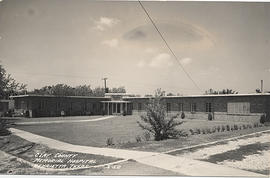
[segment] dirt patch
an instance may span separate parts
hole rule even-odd
[[[243,160],[246,156],[256,154],[260,154],[262,150],[263,151],[266,150],[266,151],[270,149],[270,144],[269,142],[265,143],[255,142],[257,143],[246,145],[244,145],[240,146],[240,148],[228,151],[223,153],[212,155],[207,159],[202,159],[202,161],[207,161],[212,163],[216,163],[225,161],[226,160],[235,161],[239,161]]]

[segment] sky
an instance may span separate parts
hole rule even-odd
[[[62,0],[0,0],[0,62],[17,81],[27,84],[29,91],[47,85],[54,85],[58,83],[63,83],[73,86],[79,85],[104,86],[102,78],[108,77],[107,83],[108,87],[125,86],[128,93],[139,94],[152,94],[157,88],[161,88],[167,92],[177,93],[185,95],[194,94],[201,94],[206,90],[212,88],[216,90],[227,88],[235,90],[241,93],[254,93],[256,88],[260,88],[260,81],[264,79],[264,89],[270,91],[270,3],[218,2],[142,2],[176,56],[177,60],[172,55],[137,2],[114,1]],[[198,89],[188,77],[178,63],[179,61],[200,89]]]

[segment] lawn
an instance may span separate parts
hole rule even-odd
[[[16,122],[35,122],[50,121],[68,120],[84,120],[95,119],[100,117],[102,116],[68,116],[66,117],[48,117],[32,118],[23,118],[25,117],[21,118],[20,117],[16,118],[19,120]]]
[[[104,120],[96,121],[92,122],[74,123],[65,123],[33,125],[17,125],[16,128],[31,132],[40,135],[48,137],[70,143],[74,144],[90,146],[97,146],[99,147],[106,146],[106,140],[109,138],[113,138],[114,145],[125,145],[127,142],[129,145],[133,145],[130,143],[136,143],[136,136],[142,136],[144,132],[138,125],[136,121],[140,121],[140,116],[116,116],[116,117]],[[183,129],[187,131],[191,128],[209,128],[214,126],[223,125],[231,125],[236,124],[233,122],[223,121],[213,121],[197,120],[193,120],[183,119],[184,123],[178,127],[179,129]],[[80,117],[80,119],[85,119],[90,117]],[[74,117],[73,120],[77,119],[77,117]],[[73,119],[70,116],[69,120]],[[244,124],[239,122],[238,124]],[[34,119],[31,119],[32,122]]]

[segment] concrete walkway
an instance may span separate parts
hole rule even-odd
[[[126,150],[122,149],[102,148],[85,146],[75,145],[63,142],[49,138],[41,136],[17,129],[11,128],[10,130],[16,135],[22,138],[35,143],[42,144],[54,149],[76,152],[108,156],[126,159],[133,159],[140,163],[164,169],[180,173],[185,175],[192,176],[242,176],[267,177],[264,175],[255,173],[228,167],[211,163],[185,158],[173,156],[166,154],[153,152],[149,152]]]
[[[49,121],[42,121],[26,122],[19,122],[15,124],[17,125],[29,125],[44,124],[60,123],[71,123],[86,122],[91,122],[103,120],[109,119],[114,117],[116,116],[107,116],[103,117],[94,119],[76,120],[65,120]]]

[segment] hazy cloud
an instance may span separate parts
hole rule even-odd
[[[143,60],[140,60],[137,65],[140,69],[141,68],[145,66],[146,64],[147,63]]]
[[[144,50],[146,51],[144,52],[149,53],[153,53],[157,50],[153,48],[148,48]]]
[[[119,43],[118,39],[114,38],[115,39],[107,40],[106,40],[101,43],[109,46],[112,47],[117,47]]]
[[[178,47],[191,48],[206,49],[210,48],[214,46],[216,40],[214,36],[202,27],[188,22],[179,22],[163,22],[157,23],[158,28],[165,36],[167,41],[172,45],[177,45]],[[152,24],[145,24],[147,25],[142,25],[132,29],[123,34],[123,39],[132,42],[143,43],[148,45],[152,43],[160,42],[160,38],[157,33],[153,28]]]
[[[99,17],[101,18],[97,21],[95,21],[95,28],[101,31],[103,31],[107,28],[109,28],[117,24],[117,22],[118,24],[120,20],[112,18],[106,17]]]
[[[190,58],[183,58],[180,60],[181,64],[186,65],[187,65],[192,62],[192,59]]]
[[[155,68],[164,67],[168,67],[172,65],[171,56],[169,54],[165,53],[161,53],[159,54],[153,58],[149,64],[149,66]]]
[[[147,35],[145,34],[147,33],[139,29],[135,29],[130,31],[125,34],[124,33],[124,38],[128,40],[137,40],[141,39],[146,38]]]

